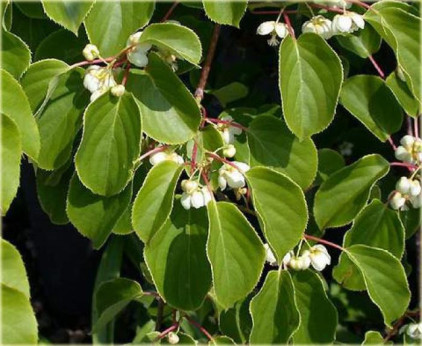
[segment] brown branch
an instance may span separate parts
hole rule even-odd
[[[195,92],[195,97],[199,102],[203,100],[204,95],[204,91],[208,78],[211,66],[212,61],[214,56],[221,27],[219,24],[215,24],[211,40],[206,59],[204,67],[202,69],[200,79],[197,88]]]
[[[161,21],[162,22],[164,22],[168,20],[179,3],[177,0],[176,2],[174,2],[170,8],[164,16]]]

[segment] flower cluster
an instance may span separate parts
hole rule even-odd
[[[418,138],[408,135],[405,135],[400,141],[401,145],[396,148],[395,152],[395,156],[397,159],[406,163],[421,165],[422,163],[422,139]]]
[[[200,187],[196,181],[190,180],[182,180],[181,185],[183,192],[181,199],[181,203],[184,209],[188,210],[192,207],[196,209],[200,208],[207,205],[212,199],[212,195],[208,188],[204,186]]]
[[[288,29],[286,24],[285,23],[281,23],[277,21],[267,21],[260,24],[257,29],[257,34],[265,36],[270,34],[271,38],[267,41],[270,46],[275,46],[279,44],[279,39],[278,41],[277,37],[281,39],[282,39],[287,36],[288,32]]]
[[[225,190],[228,186],[233,189],[239,189],[245,187],[245,179],[244,174],[251,168],[247,164],[236,161],[232,161],[233,166],[229,164],[225,163],[219,170],[218,184],[221,190]]]
[[[417,180],[413,180],[406,177],[401,177],[396,185],[396,189],[390,197],[390,204],[393,209],[398,210],[407,210],[408,208],[406,202],[409,201],[411,205],[415,208],[420,208],[422,203],[421,186],[420,182]]]
[[[177,163],[181,165],[185,163],[182,157],[176,153],[169,150],[164,150],[151,155],[151,156],[149,160],[151,164],[153,166],[157,164],[166,160],[175,161],[173,162]]]
[[[152,48],[152,45],[147,43],[139,43],[142,35],[142,31],[141,31],[131,35],[130,36],[127,41],[127,46],[130,47],[127,54],[127,57],[130,63],[131,63],[138,67],[145,67],[148,63],[148,59],[147,55],[148,51]]]
[[[319,35],[325,39],[329,39],[333,36],[332,27],[332,21],[320,15],[318,15],[305,22],[302,26],[302,32],[305,33],[309,32],[318,34]]]
[[[113,71],[110,67],[101,67],[97,65],[94,65],[87,68],[83,83],[84,87],[90,91],[91,95],[90,100],[93,101],[105,93],[110,89],[118,86],[114,78]],[[118,93],[116,96],[120,96]],[[123,88],[124,93],[124,85]]]

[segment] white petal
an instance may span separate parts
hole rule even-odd
[[[394,194],[391,198],[390,201],[390,205],[394,210],[398,210],[403,208],[405,204],[406,200],[401,194],[400,192],[394,192]]]
[[[204,201],[204,205],[206,205],[212,200],[212,196],[208,188],[209,187],[203,187],[201,190],[201,191],[203,195]]]
[[[191,206],[191,196],[189,194],[185,193],[183,193],[181,198],[180,201],[184,209],[189,210]]]
[[[218,183],[221,190],[224,191],[226,189],[227,185],[227,180],[223,177],[225,176],[219,176],[218,179]]]
[[[268,244],[266,243],[265,242],[264,246],[266,254],[266,262],[267,262],[272,266],[276,266],[277,264],[277,260]]]
[[[365,23],[364,19],[362,18],[364,17],[357,13],[353,13],[352,12],[351,17],[356,26],[361,29],[364,29]]]
[[[195,208],[197,209],[204,206],[205,205],[204,196],[201,191],[195,191],[191,196],[191,205]]]
[[[242,129],[238,128],[240,127],[230,126],[230,132],[234,135],[240,135],[242,133]]]
[[[285,266],[288,266],[290,262],[290,261],[293,257],[294,256],[293,251],[290,251],[284,256],[282,261]]]
[[[245,186],[245,179],[242,173],[241,173],[237,171],[232,171],[234,172],[229,172],[225,174],[225,177],[229,186],[232,188],[240,188]]]
[[[152,47],[152,45],[148,43],[141,43],[136,46],[136,50],[140,52],[147,53]]]
[[[143,32],[141,31],[139,32],[137,32],[129,36],[129,37],[126,44],[128,46],[130,46],[138,44],[141,36]]]
[[[352,20],[349,16],[343,15],[336,15],[334,18],[333,23],[333,27],[335,27],[336,31],[338,31],[342,33],[345,33],[349,32],[352,26]]]
[[[403,194],[407,194],[409,192],[411,185],[411,183],[407,177],[401,177],[396,184],[396,190]]]
[[[399,160],[405,162],[412,162],[412,156],[410,152],[404,147],[403,146],[399,146],[395,151],[395,157]]]
[[[238,169],[239,167],[239,170],[243,173],[245,173],[250,170],[250,166],[245,163],[236,161],[233,161],[233,165],[234,163]]]
[[[164,152],[159,152],[152,155],[151,156],[149,160],[151,164],[151,165],[155,165],[167,159],[168,154]]]
[[[221,116],[221,120],[228,122],[234,121],[233,120],[233,119],[230,115],[226,115],[222,117]]]
[[[98,90],[91,94],[90,101],[92,102],[99,98],[102,95],[107,91],[103,89],[98,89]]]
[[[139,67],[145,67],[148,63],[148,58],[145,52],[135,49],[135,50],[130,52],[127,56],[129,61],[133,64]]]
[[[400,141],[400,142],[404,148],[405,147],[407,149],[413,148],[412,147],[415,141],[415,139],[414,137],[409,135],[405,135]]]
[[[274,31],[275,27],[275,22],[273,21],[267,21],[260,24],[257,29],[257,34],[260,35],[267,35]]]
[[[228,128],[226,128],[221,132],[220,132],[222,136],[223,140],[225,144],[232,144],[234,138],[231,134]]]
[[[415,180],[414,180],[410,182],[410,187],[409,191],[410,195],[414,197],[419,195],[421,192],[421,186],[419,181]]]
[[[417,208],[416,209],[421,207],[422,203],[422,196],[420,195],[418,195],[416,196],[410,198],[411,205],[412,203],[413,208]]]
[[[288,32],[286,24],[282,23],[277,23],[275,27],[275,31],[276,31],[278,37],[283,38],[287,35]]]

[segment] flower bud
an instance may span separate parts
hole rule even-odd
[[[96,45],[91,44],[87,44],[83,50],[82,53],[86,60],[91,61],[98,57],[99,57],[100,52]]]
[[[400,192],[396,191],[397,192],[393,192],[393,196],[390,199],[390,206],[395,210],[399,210],[404,208],[406,200],[402,195]]]
[[[326,266],[331,264],[331,257],[328,252],[325,246],[319,244],[312,247],[311,248],[309,252],[311,263],[315,270],[320,271],[322,271]]]
[[[396,184],[396,190],[402,194],[407,194],[409,191],[411,187],[411,181],[406,177],[401,177],[397,183]]]
[[[123,95],[125,92],[125,86],[121,84],[117,84],[119,85],[116,85],[111,88],[111,92],[114,96],[119,97],[123,96]]]
[[[412,161],[412,156],[411,154],[406,148],[402,146],[398,146],[395,151],[395,155],[396,159],[397,159],[404,162],[411,163]]]
[[[419,195],[411,197],[410,200],[411,205],[412,203],[413,208],[417,209],[421,207],[422,203],[422,197],[419,193]]]
[[[422,323],[411,323],[407,328],[407,332],[406,330],[407,335],[414,339],[420,339],[422,336]]]
[[[179,342],[179,338],[177,334],[173,332],[170,332],[168,335],[168,340],[170,344],[177,344]]]
[[[410,196],[414,197],[419,195],[421,192],[421,186],[419,181],[417,180],[410,180],[410,184],[409,191]]]
[[[223,149],[223,155],[226,157],[230,158],[234,157],[236,153],[236,149],[234,145],[230,144]]]
[[[181,182],[181,186],[184,192],[187,192],[188,194],[192,194],[194,191],[198,189],[198,184],[196,181],[188,180],[184,180]]]
[[[414,137],[409,135],[405,135],[400,141],[401,145],[407,149],[407,150],[411,150],[415,141],[415,139]]]

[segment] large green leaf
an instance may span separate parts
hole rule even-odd
[[[83,185],[75,174],[71,179],[69,189],[66,208],[69,219],[75,226],[81,234],[91,239],[95,248],[100,248],[104,243],[112,231],[114,226],[117,222],[128,206],[130,202],[132,194],[132,187],[130,183],[121,193],[108,197],[100,196],[94,194]]]
[[[134,95],[138,101],[141,111],[144,130],[147,135],[162,143],[179,144],[186,142],[194,136],[199,126],[201,119],[200,111],[197,103],[190,92],[169,66],[160,59],[157,55],[153,53],[149,55],[149,63],[147,69],[147,74],[141,73],[134,73],[130,75],[127,87]]]
[[[213,21],[220,24],[232,25],[238,28],[241,20],[246,10],[247,6],[247,0],[232,1],[222,1],[202,0],[206,15]]]
[[[311,139],[307,139],[300,141],[290,132],[282,121],[272,116],[259,116],[250,123],[247,133],[250,152],[250,164],[252,167],[257,166],[267,166],[287,175],[305,190],[312,182],[315,176],[317,169],[317,152],[314,144]]]
[[[415,117],[419,115],[419,110],[421,107],[420,103],[416,100],[412,93],[407,84],[398,77],[395,71],[388,76],[386,80],[386,84],[394,94],[400,104],[408,115]]]
[[[123,190],[133,175],[134,162],[138,157],[140,152],[141,130],[141,119],[138,106],[131,93],[126,93],[120,97],[114,97],[109,91],[89,105],[84,115],[84,127],[82,140],[75,157],[75,164],[78,175],[83,184],[95,193],[100,195],[109,196],[116,194]]]
[[[30,106],[27,97],[19,84],[9,73],[4,70],[1,70],[1,95],[2,93],[1,102],[1,113],[5,114],[11,118],[16,124],[21,135],[22,145],[22,150],[31,158],[36,161],[40,148],[40,137],[38,128],[35,119],[32,114]]]
[[[211,286],[211,271],[206,254],[206,244],[208,228],[207,214],[205,208],[185,210],[177,200],[171,215],[146,246],[144,252],[145,260],[154,281],[155,286],[160,295],[167,303],[175,308],[186,311],[199,309]]]
[[[314,205],[314,213],[315,219],[320,229],[343,226],[350,222],[360,211],[364,206],[369,196],[370,190],[375,183],[377,181],[387,174],[389,170],[389,163],[379,155],[375,154],[365,156],[356,162],[333,173],[320,187],[315,196]]]
[[[355,263],[362,273],[368,293],[371,299],[380,309],[384,319],[385,324],[390,327],[392,322],[402,316],[407,310],[410,299],[410,293],[404,270],[399,260],[388,252],[384,250],[363,245],[354,245],[345,249],[349,258]]]
[[[156,165],[151,169],[146,178],[141,189],[137,195],[133,205],[132,216],[132,224],[134,229],[139,237],[144,243],[148,243],[155,234],[167,220],[171,212],[173,205],[174,193],[178,179],[184,167],[172,161],[168,160]]]
[[[366,59],[373,54],[378,51],[381,45],[381,37],[377,33],[372,27],[367,25],[363,30],[360,30],[353,34],[349,35],[339,35],[335,36],[340,45],[344,48],[356,54],[362,58]]]
[[[65,165],[72,153],[74,139],[81,127],[83,113],[89,102],[89,92],[83,86],[83,78],[84,72],[82,68],[71,70],[58,76],[54,81],[54,87],[41,110],[37,115],[37,121],[41,138],[41,146],[37,162],[39,167],[48,170],[53,170]]]
[[[54,59],[45,59],[32,64],[21,79],[21,85],[28,98],[32,111],[35,112],[42,103],[47,92],[50,81],[56,76],[66,71],[68,65],[62,61]]]
[[[365,75],[360,75],[352,77],[345,81],[342,88],[340,100],[341,104],[353,115],[360,121],[378,138],[382,141],[386,141],[391,134],[400,130],[403,118],[402,111],[394,95],[381,78],[375,76]]]
[[[168,51],[180,58],[184,59],[193,64],[199,64],[202,53],[201,43],[196,33],[187,27],[178,24],[170,23],[159,23],[157,24],[151,24],[144,30],[140,40],[141,43],[149,43],[154,45],[161,49]]]
[[[112,1],[97,1],[92,8],[89,14],[85,20],[85,26],[90,42],[96,45],[99,49],[102,56],[106,57],[114,55],[124,48],[127,40],[130,35],[147,24],[152,16],[155,6],[153,1],[131,2],[123,0],[114,0]]]
[[[43,0],[42,3],[45,11],[49,18],[71,31],[76,35],[78,34],[78,30],[84,19],[88,13],[94,1],[75,1],[57,0],[53,1]]]
[[[404,228],[397,213],[386,206],[378,200],[374,200],[360,212],[355,221],[351,229],[345,234],[343,247],[347,247],[358,244],[371,246],[387,250],[393,255],[399,259],[402,257],[404,250]],[[365,290],[365,285],[362,275],[357,267],[351,262],[347,256],[341,255],[339,263],[334,269],[333,274],[334,278],[345,287],[352,290]]]
[[[66,204],[70,180],[74,171],[74,167],[70,165],[66,165],[55,171],[46,171],[41,169],[37,169],[36,176],[37,193],[40,204],[43,210],[49,217],[52,223],[61,225],[63,224],[67,224],[69,221],[66,211]]]
[[[249,308],[250,299],[248,296],[245,300],[239,301],[231,308],[220,312],[219,319],[219,329],[223,334],[228,336],[233,339],[236,343],[241,344],[247,343],[252,325],[252,320],[250,315]]]
[[[366,345],[371,344],[380,345],[384,343],[384,339],[380,333],[381,332],[375,331],[367,331],[365,334],[365,338],[362,344],[362,345]]]
[[[420,36],[421,18],[418,17],[405,10],[405,7],[399,5],[394,1],[383,1],[373,5],[365,14],[364,18],[374,27],[381,36],[394,50],[397,58],[398,63],[405,73],[407,81],[415,97],[420,101],[421,89],[421,78],[420,49]]]
[[[9,208],[11,203],[16,195],[20,179],[20,164],[22,152],[21,137],[17,124],[10,118],[7,115],[1,114],[1,194],[1,214],[5,215]]]
[[[296,40],[289,36],[284,39],[280,47],[279,59],[279,85],[281,93],[283,111],[287,125],[298,138],[303,139],[321,131],[327,127],[333,119],[343,77],[343,72],[341,62],[338,56],[322,37],[312,33],[304,33]]]
[[[209,232],[207,244],[207,252],[209,260],[211,264],[215,294],[218,302],[226,309],[230,307],[239,300],[246,297],[248,293],[250,293],[257,283],[262,270],[265,259],[265,250],[259,238],[252,227],[247,220],[234,204],[226,202],[218,202],[212,201],[208,203]]]
[[[1,58],[1,67],[10,73],[14,77],[18,79],[28,67],[30,63],[31,59],[31,53],[28,47],[24,41],[19,37],[14,34],[2,29],[1,34],[2,41]]]
[[[270,271],[267,275],[266,279],[260,291],[251,301],[250,310],[252,315],[253,325],[251,332],[250,339],[250,344],[287,344],[292,336],[298,328],[300,323],[300,315],[297,306],[295,296],[295,291],[291,277],[288,271]]]
[[[255,167],[246,173],[247,180],[252,192],[253,203],[258,215],[261,226],[268,242],[274,250],[279,263],[287,252],[295,246],[301,239],[307,223],[308,217],[307,208],[304,195],[300,187],[290,179],[284,175],[268,168],[260,167]]]
[[[25,266],[20,254],[16,248],[12,244],[5,240],[1,238],[1,271],[2,269],[1,283],[9,287],[21,292],[28,300],[30,297],[30,289],[28,279],[26,273]]]
[[[112,280],[105,282],[99,286],[96,295],[96,307],[99,317],[96,323],[93,327],[93,330],[96,331],[104,327],[118,315],[131,301],[136,300],[142,297],[143,293],[141,286],[135,281],[123,278],[117,278]]]
[[[29,300],[22,292],[7,286],[1,283],[1,297],[2,301],[1,316],[1,338],[0,342],[4,345],[11,344],[37,344],[38,338],[37,322]]]
[[[332,344],[335,339],[336,328],[338,323],[337,310],[327,296],[322,279],[316,272],[309,270],[304,271],[297,271],[292,274],[293,283],[297,307],[300,315],[300,324],[298,329],[293,336],[293,342],[296,344]]]

